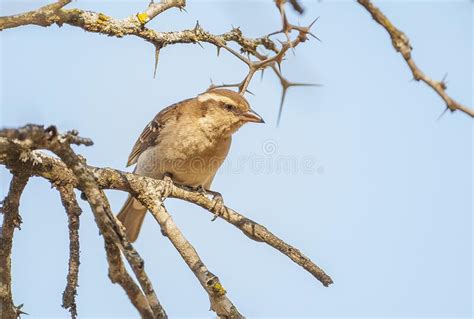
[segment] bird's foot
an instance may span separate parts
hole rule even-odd
[[[200,185],[201,186],[197,186],[197,187],[193,189],[196,191],[202,195],[205,196],[209,195],[208,194],[208,193],[204,187]]]
[[[215,221],[219,216],[223,214],[223,213],[226,209],[223,198],[222,194],[218,192],[208,190],[207,192],[213,195],[212,202],[213,200],[213,208],[212,210],[214,214],[214,216],[211,220],[211,221]]]
[[[173,181],[170,174],[166,173],[165,175],[164,173],[163,180],[164,184],[162,192],[162,200],[165,200],[171,194],[172,188],[174,185]]]
[[[227,208],[225,207],[223,197],[221,193],[214,191],[210,190],[206,190],[203,186],[198,186],[195,190],[204,196],[212,195],[213,206],[211,210],[214,215],[214,216],[211,220],[211,221],[215,221],[219,216],[223,214],[223,213]]]

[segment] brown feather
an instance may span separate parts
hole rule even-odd
[[[181,105],[190,99],[179,102],[167,107],[158,113],[154,118],[144,129],[134,145],[128,159],[127,163],[127,167],[132,165],[136,163],[139,157],[144,151],[150,147],[155,145],[160,133],[161,129],[165,126],[167,121],[172,117],[174,109],[178,109]],[[180,112],[177,113],[179,116]]]

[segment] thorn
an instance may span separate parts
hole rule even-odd
[[[322,42],[322,40],[318,37],[312,33],[311,32],[307,32],[307,34],[308,34],[312,37],[320,42]]]
[[[319,17],[319,15],[314,21],[313,19],[313,23],[312,21],[308,27],[308,29],[311,29],[314,24],[318,21]]]
[[[30,314],[21,310],[17,310],[18,319],[21,315],[30,315]]]
[[[277,127],[279,127],[280,122],[283,108],[284,102],[286,97],[287,87],[283,87],[282,95],[281,97],[279,111],[277,121]]]
[[[439,121],[446,113],[449,109],[447,106],[444,111],[443,109],[443,112],[438,116],[437,121]]]
[[[446,73],[443,77],[441,81],[441,82],[445,83],[446,78],[447,80],[448,73]]]
[[[289,86],[292,87],[320,87],[324,86],[322,84],[310,83],[289,83]]]
[[[281,31],[276,31],[268,34],[267,37],[268,37],[284,32],[280,30]]]
[[[211,83],[208,89],[206,90],[208,91],[213,89],[217,87],[216,86],[213,82],[212,78],[210,78],[210,83]]]
[[[197,19],[196,24],[194,28],[194,31],[198,31],[196,30],[200,29],[199,19],[198,21]]]
[[[182,12],[183,11],[186,13],[188,13],[184,6],[180,7],[179,6],[179,10]]]
[[[159,60],[160,48],[156,47],[155,54],[155,59],[154,70],[153,77],[155,80],[156,76],[156,73]]]
[[[27,313],[21,310],[24,305],[25,304],[20,304],[20,305],[15,307],[14,305],[14,307],[18,318],[23,314],[28,315],[30,314],[28,313]]]
[[[217,57],[221,56],[220,55],[221,46],[220,48],[220,46],[217,46]]]
[[[284,55],[282,54],[278,56],[275,59],[275,63],[277,63],[280,74],[281,72],[281,65],[284,59]]]
[[[314,20],[312,21],[306,29],[306,33],[308,34],[317,40],[321,42],[322,42],[320,38],[319,38],[311,32],[310,31],[314,24],[318,21],[319,17],[319,16]]]
[[[202,49],[204,49],[203,45],[198,41],[194,42],[199,45]]]
[[[448,73],[446,73],[443,77],[440,83],[441,87],[445,90],[447,89],[447,84],[446,79],[448,75]]]
[[[263,81],[264,73],[265,69],[263,69],[262,68],[261,73],[260,81]]]
[[[279,60],[276,61],[280,74],[281,72],[281,61]]]

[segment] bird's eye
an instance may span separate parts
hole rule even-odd
[[[233,110],[234,106],[231,104],[225,104],[225,106],[224,106],[226,110],[230,111]]]

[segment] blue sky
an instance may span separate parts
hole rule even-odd
[[[256,95],[247,97],[255,110],[265,118],[267,124],[244,127],[236,135],[228,158],[212,187],[222,193],[228,206],[263,224],[285,240],[299,248],[332,276],[336,284],[326,289],[286,257],[265,245],[251,241],[223,220],[210,223],[211,215],[202,209],[177,200],[166,201],[167,208],[210,270],[217,274],[237,307],[249,317],[355,317],[418,316],[472,317],[472,242],[473,120],[462,114],[448,114],[437,120],[445,106],[438,96],[423,84],[413,82],[405,62],[393,49],[387,34],[358,4],[347,1],[304,2],[308,12],[302,17],[290,16],[305,25],[319,15],[315,32],[323,42],[311,41],[298,47],[295,56],[290,53],[282,68],[290,80],[321,83],[323,87],[290,89],[280,128],[275,128],[280,89],[277,79],[268,71],[262,83],[257,77],[249,87]],[[138,38],[111,38],[67,26],[44,28],[31,26],[0,32],[1,58],[1,126],[19,126],[27,123],[56,124],[61,130],[76,129],[96,142],[93,147],[76,149],[93,165],[124,169],[129,151],[144,126],[161,108],[204,91],[211,82],[237,82],[247,71],[240,61],[223,52],[218,59],[213,46],[181,45],[168,47],[161,53],[157,79],[153,79],[153,48]],[[33,318],[67,317],[67,312],[60,307],[67,269],[67,221],[56,191],[45,181],[35,178],[29,184],[21,202],[22,230],[15,235],[13,261],[14,297]],[[411,40],[414,59],[428,75],[440,79],[448,72],[448,93],[462,103],[473,106],[473,4],[469,1],[395,1],[376,3]],[[151,218],[147,218],[136,246],[146,261],[146,267],[162,303],[171,317],[212,317],[205,292]],[[150,24],[157,30],[175,30],[192,27],[198,19],[203,27],[215,33],[227,32],[232,24],[250,36],[258,36],[278,29],[279,17],[271,1],[188,1],[187,14],[171,9]],[[89,209],[82,203],[84,210],[81,220],[81,262],[78,303],[80,317],[137,317],[121,289],[108,281],[103,243]],[[148,4],[144,1],[110,3],[77,0],[69,6],[99,11],[120,18],[140,11]],[[45,2],[0,2],[2,16],[35,8]],[[118,211],[127,194],[109,191],[112,208]],[[9,180],[7,170],[1,169],[1,196],[5,195]],[[295,162],[296,169],[279,171],[277,166]],[[256,162],[263,160],[265,169],[256,169]]]

